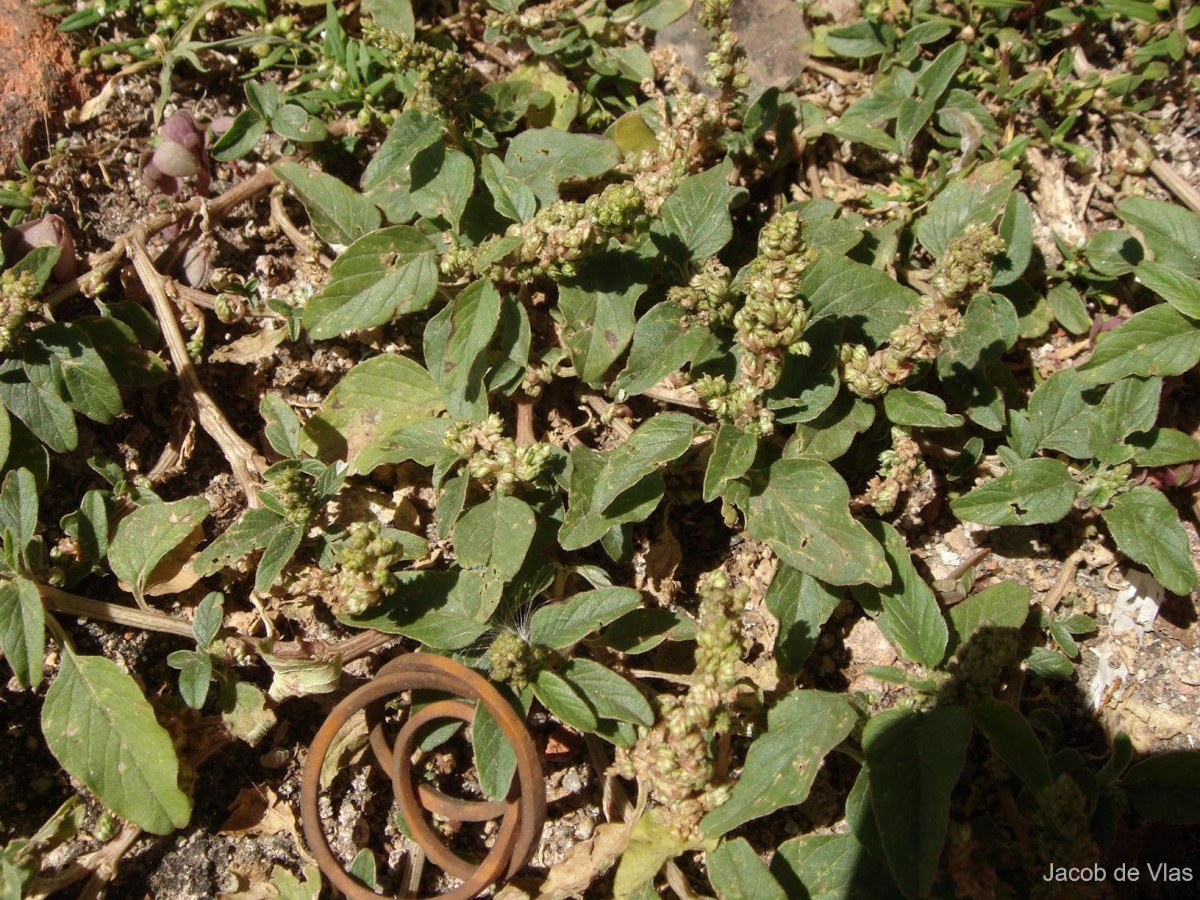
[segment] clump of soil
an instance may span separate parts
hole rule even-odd
[[[49,123],[64,109],[78,103],[80,86],[73,52],[66,38],[55,31],[52,23],[31,6],[30,0],[0,0],[0,174],[11,175],[16,171],[18,160],[31,161],[33,148],[49,133]]]

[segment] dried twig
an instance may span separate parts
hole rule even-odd
[[[518,446],[531,446],[537,442],[536,431],[534,421],[534,409],[535,399],[521,392],[515,396],[516,414],[516,432],[515,441]]]
[[[1043,608],[1048,612],[1053,611],[1059,604],[1069,589],[1074,583],[1075,576],[1083,556],[1083,548],[1078,548],[1064,561],[1060,574],[1054,586],[1042,601]]]
[[[326,268],[330,267],[333,261],[327,256],[321,252],[319,247],[305,235],[300,230],[291,219],[283,204],[283,195],[277,191],[271,193],[270,201],[271,219],[280,230],[303,254],[317,260]]]
[[[602,422],[613,429],[622,441],[627,440],[634,430],[633,426],[623,418],[612,414],[612,404],[598,394],[590,392],[585,395],[584,400],[600,417]]]
[[[144,610],[117,603],[84,597],[47,585],[38,585],[39,591],[45,607],[52,612],[192,639],[193,628],[190,622],[151,610]],[[365,655],[396,639],[396,635],[371,630],[367,630],[334,644],[316,641],[292,642],[275,642],[269,650],[274,657],[300,659],[338,655],[347,662]],[[257,653],[260,639],[223,628],[217,636],[240,642],[247,651]]]
[[[140,279],[150,297],[173,364],[178,374],[184,395],[194,410],[199,423],[218,445],[228,460],[235,478],[246,497],[248,506],[252,508],[262,505],[259,499],[259,458],[254,448],[237,433],[203,385],[188,353],[169,294],[169,283],[156,268],[146,249],[143,235],[135,234],[128,242],[130,256]]]

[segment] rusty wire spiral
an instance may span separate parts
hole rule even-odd
[[[464,883],[455,890],[439,896],[444,900],[468,900],[499,881],[515,874],[528,860],[540,836],[546,812],[545,786],[539,756],[524,722],[499,691],[476,672],[452,660],[431,654],[415,653],[396,658],[382,667],[375,679],[349,694],[333,709],[314,738],[302,775],[301,809],[304,837],[323,874],[351,900],[370,900],[379,896],[348,872],[334,854],[322,828],[318,807],[321,769],[336,736],[356,712],[365,710],[375,762],[390,777],[397,805],[412,836],[435,864]],[[504,801],[473,801],[450,797],[418,780],[411,763],[421,728],[433,720],[456,719],[470,724],[478,703],[486,709],[514,750],[517,761],[517,777]],[[425,817],[428,812],[448,820],[475,822],[501,818],[501,824],[492,848],[480,863],[467,860],[446,846]],[[435,701],[410,714],[391,743],[384,727],[384,705],[389,697],[411,690],[434,690],[460,698]]]

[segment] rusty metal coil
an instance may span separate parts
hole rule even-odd
[[[499,691],[476,672],[452,660],[431,654],[413,653],[389,661],[372,681],[349,694],[332,710],[312,742],[302,775],[301,810],[304,837],[323,874],[351,900],[370,900],[379,896],[347,871],[334,854],[323,831],[318,808],[321,769],[337,734],[359,710],[365,710],[371,746],[378,766],[391,779],[395,798],[409,832],[433,862],[464,883],[455,890],[439,896],[444,900],[468,900],[499,881],[515,874],[528,860],[539,840],[546,813],[545,785],[539,756],[524,722]],[[457,719],[469,724],[474,718],[477,703],[484,706],[511,745],[517,758],[517,776],[505,801],[471,801],[451,797],[416,779],[411,763],[421,727],[434,720]],[[464,858],[446,846],[426,819],[426,812],[453,821],[482,821],[502,819],[491,851],[479,863]],[[444,692],[461,698],[435,701],[409,715],[392,743],[386,734],[384,722],[385,702],[401,692],[423,689]]]

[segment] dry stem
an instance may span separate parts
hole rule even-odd
[[[156,268],[145,247],[144,236],[136,234],[128,241],[130,255],[140,279],[150,297],[171,358],[178,375],[184,395],[194,410],[199,423],[218,445],[228,460],[235,478],[246,497],[248,507],[254,508],[262,505],[259,499],[258,454],[233,428],[203,385],[188,353],[186,343],[181,332],[168,291],[168,282]]]

